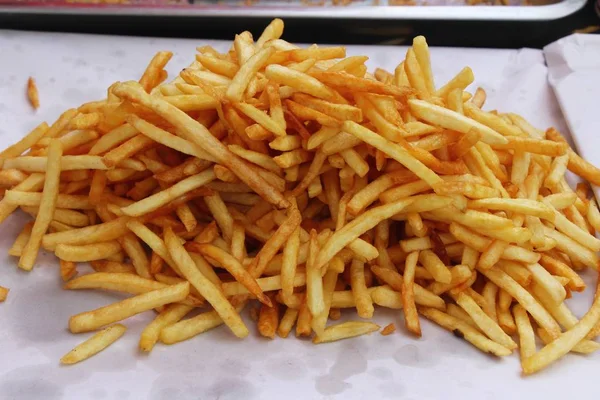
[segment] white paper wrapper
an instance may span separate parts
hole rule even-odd
[[[582,156],[595,165],[600,165],[600,154],[598,150],[600,126],[600,36],[587,34],[574,34],[557,41],[545,47],[544,52],[547,62],[549,75],[548,79],[553,88],[569,128],[572,133],[572,138],[577,150]],[[600,191],[599,187],[594,187],[596,198],[600,198]]]
[[[563,399],[597,392],[597,368],[600,364],[600,355],[584,357],[569,355],[555,366],[533,377],[521,378],[517,354],[500,360],[481,353],[469,344],[423,320],[423,339],[414,339],[404,332],[401,312],[378,310],[374,319],[383,326],[393,321],[399,330],[391,336],[372,335],[330,344],[317,345],[293,337],[269,341],[253,335],[244,341],[237,340],[226,328],[219,328],[186,342],[172,346],[157,345],[150,355],[141,354],[137,348],[139,333],[154,316],[149,312],[125,321],[129,329],[125,336],[104,352],[81,364],[65,367],[59,365],[58,359],[90,334],[72,335],[67,330],[68,316],[108,304],[120,296],[93,292],[70,292],[62,290],[56,260],[52,255],[40,254],[36,268],[30,273],[18,271],[15,259],[5,255],[25,220],[24,215],[14,215],[7,220],[0,231],[0,254],[3,260],[0,284],[11,288],[8,300],[0,306],[0,399],[203,399],[345,399],[485,399],[526,398]],[[176,53],[168,69],[173,73],[192,62],[195,46],[208,43],[200,40],[134,38],[0,31],[0,147],[4,148],[43,120],[52,122],[64,109],[104,97],[106,88],[116,80],[137,79],[156,50],[170,49]],[[540,128],[555,126],[566,132],[560,111],[546,80],[547,72],[541,50],[432,49],[432,59],[437,85],[443,84],[464,66],[469,65],[474,70],[477,81],[488,93],[486,108],[519,112]],[[393,70],[407,49],[401,47],[349,46],[348,54],[369,54],[369,64]],[[32,111],[24,95],[28,76],[35,77],[39,86],[41,107],[36,113]],[[579,317],[589,307],[592,289],[584,295],[573,293],[572,308]],[[228,44],[209,41],[223,51]],[[346,312],[343,317],[357,319],[354,313]]]

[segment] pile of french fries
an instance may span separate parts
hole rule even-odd
[[[600,184],[600,171],[579,157],[555,129],[537,130],[518,114],[483,111],[485,91],[466,92],[474,77],[468,66],[443,86],[435,86],[426,39],[417,37],[393,73],[378,69],[370,75],[363,56],[347,57],[344,47],[298,47],[281,39],[284,23],[276,18],[255,42],[249,31],[237,35],[230,50],[223,54],[208,46],[198,47],[195,61],[167,84],[165,67],[172,53],[158,52],[139,81],[117,82],[108,89],[107,97],[64,112],[53,125],[42,124],[17,143],[0,153],[0,182],[6,189],[0,204],[0,221],[19,208],[35,219],[25,225],[9,252],[24,271],[33,269],[40,247],[57,255],[66,290],[99,289],[129,294],[124,300],[70,317],[69,328],[74,333],[102,330],[62,358],[64,363],[79,362],[103,349],[123,335],[126,328],[116,323],[147,310],[158,314],[140,335],[140,349],[148,353],[159,342],[172,345],[224,324],[240,339],[250,333],[239,313],[249,307],[260,335],[286,337],[295,328],[296,336],[312,337],[315,344],[376,332],[380,327],[370,321],[376,306],[397,309],[404,317],[405,331],[420,337],[422,316],[486,352],[503,357],[519,348],[524,373],[535,373],[569,352],[592,353],[600,347],[593,339],[600,333],[600,295],[580,321],[569,309],[564,300],[587,287],[578,273],[588,267],[598,269],[600,214],[586,182],[571,190],[564,177],[568,169],[592,184]],[[337,324],[342,309],[355,309],[358,316]],[[89,262],[95,272],[86,274],[80,264]],[[381,333],[393,334],[397,327],[390,323]],[[546,345],[538,350],[535,337]]]

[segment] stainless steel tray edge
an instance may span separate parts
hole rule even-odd
[[[240,7],[230,8],[207,7],[199,6],[195,8],[120,8],[116,7],[96,8],[40,7],[0,6],[0,13],[34,14],[93,15],[171,16],[184,17],[270,17],[293,18],[374,19],[401,20],[456,20],[471,21],[475,20],[490,21],[547,21],[562,18],[574,13],[580,9],[586,4],[586,0],[564,0],[558,3],[540,6],[376,6],[354,7],[301,7],[291,9],[279,8]]]

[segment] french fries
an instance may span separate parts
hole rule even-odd
[[[71,333],[92,331],[154,309],[159,313],[142,331],[138,347],[148,353],[159,343],[174,344],[224,324],[240,339],[251,333],[240,315],[247,304],[260,300],[256,332],[266,338],[287,337],[295,327],[296,336],[311,337],[318,344],[376,332],[381,327],[367,320],[327,324],[340,318],[340,309],[354,309],[361,319],[371,319],[379,307],[403,311],[407,332],[421,336],[421,315],[483,351],[505,357],[520,345],[521,365],[526,374],[537,372],[570,351],[591,353],[600,347],[592,340],[600,324],[600,295],[581,321],[571,313],[564,300],[587,287],[579,273],[585,268],[599,269],[600,213],[585,183],[572,190],[564,180],[567,169],[593,184],[600,182],[600,170],[578,157],[555,128],[540,132],[519,115],[484,110],[485,90],[467,91],[475,76],[468,66],[443,86],[437,88],[426,38],[418,36],[392,74],[380,69],[369,75],[363,56],[346,57],[345,47],[300,48],[282,40],[284,22],[276,18],[255,43],[248,31],[236,36],[231,50],[223,54],[208,46],[199,48],[194,62],[169,83],[164,68],[172,53],[157,52],[139,81],[117,82],[110,87],[106,99],[64,112],[53,125],[42,123],[0,154],[0,223],[19,207],[30,217],[9,250],[23,269],[32,270],[40,247],[58,256],[65,289],[113,290],[131,297],[70,318]],[[107,347],[124,333],[126,327],[113,324],[77,347],[60,361],[67,364],[82,361]],[[381,333],[392,334],[399,321],[394,320]],[[537,352],[535,335],[548,345]],[[95,272],[89,273],[77,263],[89,262]],[[196,307],[206,307],[198,314],[188,317]],[[0,287],[0,302],[9,291]]]

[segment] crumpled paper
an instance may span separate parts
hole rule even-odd
[[[553,89],[571,134],[571,139],[579,154],[596,166],[600,166],[600,40],[600,36],[589,34],[573,34],[548,45],[543,50],[548,67],[548,80]],[[594,187],[596,198],[600,198],[600,188]]]

